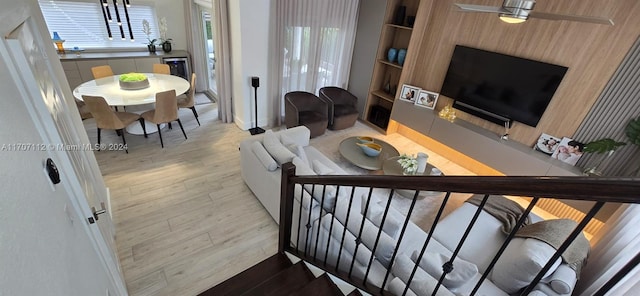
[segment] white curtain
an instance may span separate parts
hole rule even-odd
[[[583,269],[580,279],[577,284],[575,295],[592,295],[640,251],[640,209],[640,205],[634,204],[624,204],[619,208],[598,233],[596,238],[596,242],[589,256],[587,263]],[[612,291],[624,291],[632,287],[637,286],[640,280],[637,276],[638,272],[638,268],[634,268]],[[609,293],[609,295],[628,295],[624,293],[620,294],[616,293]]]
[[[207,72],[205,67],[207,64],[207,57],[205,51],[204,36],[201,12],[198,6],[189,1],[184,1],[185,18],[185,22],[190,25],[186,26],[187,49],[191,54],[191,60],[192,72],[196,74],[196,92],[201,92],[207,90]],[[190,80],[190,73],[188,73],[189,78]]]
[[[216,62],[215,71],[217,87],[218,100],[219,118],[222,122],[227,123],[233,122],[231,90],[232,81],[231,80],[231,67],[230,62],[231,58],[228,11],[228,0],[213,0],[214,8],[214,18],[211,22],[215,22],[214,29],[214,38]]]
[[[270,55],[274,57],[271,93],[274,97],[275,124],[280,126],[284,113],[283,95],[291,91],[307,91],[316,94],[321,87],[328,86],[336,86],[347,88],[356,31],[359,4],[359,0],[291,0],[289,1],[274,1],[274,30],[273,35],[275,44]]]

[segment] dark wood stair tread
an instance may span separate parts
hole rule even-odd
[[[220,296],[224,295],[235,296],[241,294],[251,287],[256,286],[268,280],[275,275],[276,275],[285,270],[293,265],[286,255],[278,253],[270,257],[244,271],[198,295],[201,296]]]
[[[333,282],[326,273],[310,282],[306,285],[295,291],[289,294],[289,296],[327,296],[331,295],[342,296],[344,295],[340,290]]]
[[[249,296],[276,295],[286,295],[304,286],[316,278],[313,275],[301,260],[299,262],[284,270],[279,273],[274,275],[269,279],[239,295]]]
[[[356,289],[355,290],[348,294],[347,296],[364,296],[358,291],[360,290]]]

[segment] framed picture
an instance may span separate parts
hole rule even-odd
[[[583,154],[584,144],[573,140],[571,138],[563,137],[555,151],[553,153],[551,157],[572,165],[575,165],[582,155]]]
[[[411,102],[415,102],[417,96],[420,90],[420,88],[413,86],[405,84],[403,84],[400,95],[400,100]]]
[[[539,137],[534,147],[535,150],[551,156],[555,152],[558,147],[560,142],[561,142],[561,139],[544,133]]]
[[[418,105],[417,106],[433,110],[435,107],[439,94],[437,93],[424,90],[419,90],[417,98],[414,105]]]

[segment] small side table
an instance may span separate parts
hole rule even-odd
[[[399,156],[395,156],[397,157],[392,157],[385,160],[382,165],[382,170],[385,175],[403,175],[403,170],[401,166],[398,162]],[[400,189],[395,191],[401,196],[408,198],[412,198],[415,194],[415,190],[410,190]],[[421,199],[428,196],[436,196],[442,194],[442,192],[436,191],[421,191],[417,199]],[[437,168],[430,163],[427,163],[425,170],[422,174],[416,174],[413,176],[430,176],[432,169]]]

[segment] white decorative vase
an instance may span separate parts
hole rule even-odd
[[[423,174],[426,168],[428,157],[429,156],[425,153],[420,152],[418,153],[417,154],[417,168],[416,173],[419,174]]]

